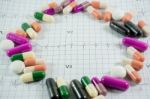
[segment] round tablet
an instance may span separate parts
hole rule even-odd
[[[120,78],[122,78],[126,77],[126,69],[124,67],[120,66],[115,66],[117,67],[113,66],[115,67],[110,68],[110,75]]]
[[[5,51],[9,49],[14,47],[14,43],[10,40],[3,40],[2,42],[1,40],[0,47],[1,49]]]
[[[19,60],[18,60],[16,61],[15,61],[10,64],[10,68],[14,73],[18,74],[22,73],[24,68],[25,68],[25,66],[24,62],[23,62]]]

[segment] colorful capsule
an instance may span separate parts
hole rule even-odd
[[[61,4],[62,7],[64,8],[72,2],[76,0],[64,0]]]
[[[107,93],[107,89],[105,87],[100,81],[97,77],[93,77],[92,80],[92,82],[96,88],[99,94],[100,94],[105,96]]]
[[[41,12],[36,12],[35,11],[34,16],[37,20],[48,22],[54,22],[55,20],[53,16],[45,14]]]
[[[144,20],[139,20],[138,23],[138,27],[143,30],[144,34],[144,36],[149,36],[150,34],[150,28],[146,23]]]
[[[32,29],[34,28],[30,28],[32,27],[27,23],[23,23],[22,26],[21,26],[24,31],[28,34],[29,38],[34,39],[37,37],[37,33]]]
[[[24,37],[28,38],[28,34],[24,31],[21,29],[17,29],[15,32],[16,34]]]
[[[25,65],[27,66],[40,65],[44,65],[45,63],[44,59],[32,58],[28,59],[30,58],[28,58],[24,60]]]
[[[133,17],[133,13],[128,11],[129,12],[126,12],[121,20],[121,21],[125,23],[126,22],[131,21]]]
[[[141,52],[143,52],[147,50],[148,48],[148,44],[144,42],[137,39],[128,37],[124,37],[122,40],[122,43],[123,45],[128,47],[131,46],[140,51]]]
[[[20,80],[25,83],[33,82],[38,81],[39,81],[45,78],[45,72],[43,71],[36,71],[32,72],[23,74],[20,76]]]
[[[72,2],[67,6],[63,9],[63,14],[67,14],[71,12],[74,7],[77,6],[77,2],[75,1]]]
[[[112,11],[112,19],[115,20],[120,21],[124,16],[124,12],[122,10],[118,10],[116,9]]]
[[[120,66],[114,66],[110,68],[109,74],[112,76],[119,78],[125,78],[127,73],[126,74],[126,69],[124,67]]]
[[[58,7],[58,6],[57,2],[53,1],[47,4],[44,4],[42,8],[42,12],[43,11],[46,9],[53,9],[57,7]]]
[[[132,59],[124,58],[122,62],[124,65],[130,64],[128,65],[130,65],[135,69],[139,71],[139,70],[143,68],[143,63],[140,61],[139,61]]]
[[[140,37],[144,35],[142,34],[144,34],[142,30],[136,26],[133,22],[129,21],[128,21],[124,23],[124,26],[130,30],[130,36],[133,37]]]
[[[0,43],[0,49],[4,50],[2,51],[7,51],[9,49],[13,48],[15,46],[14,42],[13,42],[10,40],[2,40]]]
[[[135,70],[134,70],[132,66],[128,65],[125,66],[125,67],[127,71],[128,74],[132,80],[136,83],[140,83],[142,79],[138,72]]]
[[[41,25],[37,22],[34,20],[30,20],[29,23],[30,23],[32,28],[33,28],[35,32],[40,32],[41,30]]]
[[[34,52],[25,52],[23,53],[16,54],[12,56],[11,57],[11,61],[19,60],[23,61],[29,58],[30,59],[31,58],[35,58],[36,57]]]
[[[70,95],[69,90],[66,83],[62,78],[58,78],[56,82],[58,87],[59,92],[61,97],[61,99],[69,99]]]
[[[111,21],[109,25],[113,30],[121,34],[129,36],[130,34],[130,30],[123,25],[119,23],[116,21]]]
[[[57,86],[57,85],[54,79],[53,78],[50,78],[46,79],[46,84],[48,92],[50,99],[60,99],[60,97],[59,93],[57,89],[58,89]]]
[[[101,12],[99,12],[94,8],[92,6],[88,6],[86,9],[86,11],[90,14],[94,16],[94,18],[99,19],[99,20],[102,19],[102,15]]]
[[[22,73],[24,68],[25,68],[25,66],[24,62],[20,61],[21,60],[17,60],[13,62],[12,62],[9,67],[10,67],[10,68],[14,73],[18,74]]]
[[[16,44],[19,45],[24,44],[29,42],[30,41],[26,38],[18,35],[14,33],[11,33],[11,32],[7,34],[6,37],[8,39],[12,41]]]
[[[144,55],[134,48],[134,47],[131,46],[127,48],[127,52],[132,58],[142,62],[144,62],[145,58]]]
[[[36,71],[45,71],[46,70],[46,66],[44,65],[37,65],[33,66],[25,67],[23,71],[25,73]]]
[[[88,98],[81,84],[78,80],[74,79],[73,81],[72,79],[71,86],[71,87],[76,96],[77,99],[87,99]]]
[[[107,3],[101,2],[98,0],[93,0],[91,3],[92,6],[97,9],[103,9],[107,8]]]
[[[106,98],[102,95],[100,95],[98,96],[94,98],[91,99],[104,99]]]
[[[104,85],[105,86],[107,87],[116,89],[124,91],[128,89],[129,88],[129,84],[126,80],[117,78],[112,76],[106,75],[102,77],[101,80],[101,81]]]
[[[92,98],[96,97],[98,94],[97,90],[96,89],[90,80],[89,77],[85,76],[84,75],[81,79],[81,82],[84,87],[86,90],[89,96]]]
[[[15,54],[21,53],[29,51],[33,50],[32,49],[32,45],[29,43],[24,43],[26,44],[18,45],[18,46],[7,50],[7,54],[9,57]]]
[[[84,2],[80,4],[73,8],[72,12],[75,13],[81,12],[85,10],[89,5],[90,7],[90,3],[88,1],[84,1]]]
[[[106,23],[107,22],[111,21],[112,17],[112,10],[110,9],[106,9],[103,14],[103,19]]]

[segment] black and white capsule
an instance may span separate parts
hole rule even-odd
[[[124,26],[130,30],[130,35],[128,36],[135,37],[140,37],[144,35],[142,34],[144,34],[142,30],[136,26],[133,22],[129,21],[128,21],[124,23]]]
[[[60,99],[59,93],[57,89],[58,89],[57,86],[57,85],[54,79],[53,78],[49,78],[46,80],[46,84],[47,86],[48,92],[50,99]]]
[[[81,84],[78,80],[74,79],[76,80],[72,80],[71,85],[71,87],[73,91],[76,96],[77,99],[88,99],[87,95],[83,88]]]
[[[116,21],[111,21],[110,23],[110,27],[115,31],[121,34],[129,36],[130,34],[130,30],[123,25],[119,23]]]

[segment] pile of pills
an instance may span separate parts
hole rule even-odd
[[[39,81],[45,78],[45,74],[46,66],[44,59],[37,58],[35,54],[32,50],[32,45],[30,41],[36,38],[41,30],[41,26],[39,21],[50,22],[54,22],[55,20],[53,15],[61,13],[66,14],[71,13],[86,12],[90,14],[97,20],[103,20],[110,23],[109,25],[111,29],[125,36],[121,41],[121,44],[127,47],[127,53],[129,57],[125,58],[121,61],[122,66],[112,67],[108,75],[105,75],[100,78],[98,77],[94,77],[90,80],[89,76],[83,76],[79,82],[76,78],[70,82],[70,86],[76,96],[77,99],[91,99],[105,99],[107,92],[107,87],[124,91],[129,88],[129,83],[124,78],[128,75],[133,82],[138,83],[142,82],[142,78],[138,72],[140,70],[143,68],[143,63],[145,59],[143,52],[148,49],[148,44],[144,42],[137,39],[138,37],[142,37],[149,36],[150,32],[149,26],[142,20],[139,21],[137,25],[136,25],[131,21],[133,17],[133,13],[129,11],[125,12],[119,10],[108,8],[107,4],[96,0],[90,1],[92,2],[85,1],[79,5],[76,0],[65,0],[59,5],[55,2],[51,2],[42,8],[41,11],[33,13],[36,20],[31,20],[28,22],[24,22],[21,26],[22,29],[18,29],[14,32],[10,32],[6,34],[6,39],[1,42],[0,46],[2,50],[6,51],[7,56],[9,56],[12,62],[10,65],[10,69],[17,74],[20,75],[20,80],[25,83],[33,82],[35,81]],[[46,83],[50,97],[50,99],[69,99],[70,96],[70,92],[66,82],[63,78],[59,78],[55,80],[52,78],[47,78]]]

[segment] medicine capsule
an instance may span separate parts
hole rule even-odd
[[[133,22],[129,21],[127,22],[126,23],[125,21],[124,26],[130,30],[130,36],[133,37],[140,37],[144,35],[142,34],[144,34],[142,30],[136,26]]]
[[[90,7],[90,3],[88,1],[84,1],[84,2],[80,4],[73,8],[72,12],[75,13],[81,12],[85,10],[89,5]]]
[[[52,15],[62,12],[63,8],[62,6],[59,6],[55,8],[49,8],[44,10],[43,13],[50,15]]]
[[[55,21],[53,16],[45,14],[41,12],[35,12],[34,15],[35,18],[40,21],[50,22],[54,22]]]
[[[101,2],[98,0],[93,0],[91,3],[92,6],[97,9],[103,9],[107,8],[107,3]]]
[[[119,23],[116,21],[111,21],[109,25],[113,30],[121,34],[129,36],[130,34],[130,30],[123,25]]]
[[[30,28],[32,27],[27,23],[23,23],[22,26],[21,26],[24,31],[27,32],[28,36],[32,39],[35,39],[37,37],[37,33],[32,29],[34,28]]]
[[[133,13],[128,11],[129,12],[126,12],[121,20],[121,21],[125,23],[126,22],[131,21],[133,17]]]
[[[64,8],[72,2],[76,0],[64,0],[61,4],[62,7]]]
[[[139,20],[138,23],[138,27],[144,31],[144,36],[149,36],[150,34],[150,27],[146,24],[144,20]]]
[[[30,41],[26,38],[18,35],[14,33],[11,33],[11,32],[7,34],[6,37],[8,39],[12,41],[16,44],[19,45],[24,44],[29,42]]]
[[[74,7],[77,6],[77,2],[75,1],[72,2],[67,6],[63,9],[63,14],[67,14],[71,12]]]
[[[86,90],[89,96],[92,98],[96,97],[98,94],[97,90],[96,89],[92,83],[91,82],[89,78],[90,77],[84,76],[81,78],[81,82],[84,87]]]
[[[61,97],[61,99],[69,99],[70,95],[69,90],[66,83],[65,82],[62,78],[58,78],[56,82],[58,87],[59,92]]]
[[[125,78],[127,73],[126,74],[126,69],[124,67],[120,66],[115,66],[111,67],[109,72],[111,76],[113,76],[119,78]]]
[[[106,9],[103,14],[103,19],[106,23],[107,22],[111,21],[112,17],[112,10],[110,9]]]
[[[93,77],[92,80],[92,82],[96,88],[99,94],[100,94],[105,96],[107,93],[107,89],[105,87],[100,81],[97,77]]]
[[[47,4],[47,3],[43,5],[42,10],[43,11],[46,9],[52,9],[58,7],[58,6],[57,2],[53,1],[51,2]]]
[[[31,51],[32,49],[32,45],[29,43],[24,43],[26,44],[18,45],[18,46],[7,50],[7,54],[9,57],[15,54],[21,53],[24,52]]]
[[[23,74],[20,76],[20,80],[25,83],[33,82],[38,81],[39,81],[45,78],[45,72],[43,71],[36,71],[32,72]]]
[[[46,80],[46,84],[48,92],[50,99],[60,99],[59,93],[57,89],[57,85],[54,79],[53,78],[49,78],[47,79]]]
[[[124,91],[128,89],[129,88],[129,84],[126,80],[117,78],[112,76],[106,75],[102,77],[101,80],[101,81],[104,85],[105,86],[107,87],[116,89]]]
[[[76,96],[77,99],[87,99],[88,98],[84,90],[82,85],[81,84],[78,80],[74,79],[73,81],[72,79],[71,86],[71,87]]]
[[[130,64],[128,65],[130,65],[135,69],[139,71],[139,70],[143,68],[143,63],[139,61],[133,59],[132,61],[132,59],[124,58],[122,62],[124,65]]]
[[[98,96],[94,98],[91,99],[104,99],[106,98],[102,95],[100,95]]]
[[[45,71],[46,70],[46,66],[44,65],[37,65],[33,66],[25,67],[23,71],[25,73],[36,71]]]
[[[128,65],[125,66],[125,67],[127,71],[128,74],[132,80],[136,83],[140,83],[142,79],[138,72],[135,70],[134,70],[132,66]]]
[[[45,63],[44,59],[32,58],[29,59],[25,59],[24,62],[26,66],[41,65],[44,65]]]
[[[24,31],[21,29],[17,29],[15,33],[18,35],[28,38],[28,34]]]
[[[21,60],[17,60],[13,62],[12,62],[9,67],[10,67],[10,68],[14,73],[18,74],[22,73],[24,68],[25,68],[25,66],[24,62],[20,61]]]
[[[30,52],[32,51],[28,52],[27,52],[16,54],[12,56],[11,57],[11,61],[19,60],[23,61],[29,58],[30,59],[31,58],[35,58],[36,57],[34,52]]]
[[[30,23],[32,28],[33,28],[35,32],[40,32],[41,30],[41,25],[37,22],[34,20],[30,20],[29,23]]]
[[[131,46],[127,48],[127,53],[134,59],[139,61],[144,62],[145,58],[143,57],[145,56],[133,47]]]
[[[88,13],[93,15],[94,17],[94,18],[98,19],[102,19],[102,14],[95,9],[91,6],[88,6],[86,9],[86,10]]]
[[[137,39],[128,37],[124,37],[122,40],[122,43],[123,45],[128,47],[131,46],[135,48],[141,52],[143,52],[147,50],[148,48],[148,44],[144,42]]]
[[[10,40],[2,40],[0,43],[0,49],[5,50],[3,51],[7,51],[9,49],[13,48],[15,46],[14,42],[13,42]]]
[[[121,10],[116,9],[112,11],[112,19],[115,20],[119,21],[123,18],[124,14],[125,13]]]

